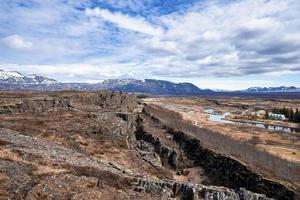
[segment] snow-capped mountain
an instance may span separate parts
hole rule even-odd
[[[245,90],[247,92],[290,92],[299,91],[300,89],[293,86],[285,87],[287,86],[282,86],[278,87],[251,87]]]
[[[28,84],[32,85],[37,84],[51,84],[58,83],[56,80],[52,79],[42,76],[34,74],[27,76],[21,74],[21,73],[13,71],[5,71],[0,69],[0,83],[5,84]]]
[[[110,80],[106,80],[101,83],[97,84],[98,88],[109,89],[117,91],[144,93],[145,93],[157,95],[195,95],[200,94],[204,92],[213,92],[209,90],[202,90],[190,83],[174,83],[169,81],[150,79],[141,80],[131,79],[108,79]]]
[[[300,89],[293,86],[288,87],[284,86],[276,87],[252,87],[245,90],[235,91],[214,91],[207,89],[201,89],[190,83],[175,83],[163,80],[147,79],[143,80],[131,79],[109,79],[95,84],[81,83],[63,83],[44,76],[33,74],[27,76],[15,71],[8,71],[0,70],[0,90],[17,90],[40,91],[50,91],[73,90],[87,91],[102,90],[122,91],[125,92],[140,93],[156,95],[172,95],[176,96],[185,95],[198,95],[203,94],[207,95],[218,94],[227,95],[240,93],[243,94],[272,93],[280,93],[295,92],[300,93]]]
[[[48,78],[44,76],[33,74],[28,76],[27,75],[26,80],[28,77],[28,81],[29,81],[35,84],[50,84],[59,83],[56,80]]]
[[[23,75],[18,72],[12,71],[5,71],[0,69],[0,81],[12,82],[16,82],[24,80],[23,79]]]
[[[107,79],[109,80],[104,80],[104,81],[97,84],[96,85],[101,88],[105,89],[109,89],[120,88],[132,85],[141,85],[143,81],[134,79]]]
[[[22,90],[45,91],[75,90],[107,90],[128,92],[139,93],[143,93],[157,95],[196,95],[205,93],[212,92],[211,90],[201,90],[196,86],[190,83],[175,83],[167,81],[161,80],[147,79],[143,80],[129,79],[109,79],[102,82],[96,84],[78,83],[62,83],[52,79],[42,76],[33,74],[28,76],[23,75],[18,72],[13,72],[0,70],[0,90]]]

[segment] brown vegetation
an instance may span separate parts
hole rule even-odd
[[[192,125],[190,122],[182,120],[182,117],[177,113],[173,111],[168,110],[158,106],[152,105],[148,105],[144,107],[144,112],[148,113],[149,115],[154,116],[170,127],[172,127],[175,129],[183,131],[190,134],[195,137],[200,139],[204,146],[211,147],[219,152],[224,152],[228,155],[230,155],[246,163],[250,166],[255,170],[260,172],[264,172],[268,177],[273,178],[277,177],[278,180],[282,180],[287,181],[299,188],[300,180],[300,165],[297,163],[291,162],[273,155],[265,151],[262,151],[247,142],[237,141],[225,135]],[[256,142],[258,137],[255,137]]]
[[[223,187],[210,186],[212,176],[206,173],[201,167],[193,168],[193,161],[178,142],[174,141],[164,127],[155,123],[155,117],[151,120],[145,120],[142,124],[147,134],[138,134],[139,127],[136,121],[139,115],[140,108],[134,95],[112,92],[70,92],[36,93],[18,93],[6,92],[0,93],[0,165],[0,199],[157,199],[182,198],[189,199],[193,198],[210,199],[217,196],[221,199],[268,199],[264,194],[257,194],[242,188],[231,189]],[[180,122],[184,125],[180,114],[166,112],[170,121],[181,126]],[[278,183],[279,189],[275,192],[286,192],[286,188]],[[220,186],[227,186],[221,182],[223,176],[219,176]],[[216,168],[216,173],[222,175],[223,171]],[[268,191],[262,189],[267,195],[272,196]],[[195,152],[190,154],[200,156]],[[198,148],[202,148],[200,142]],[[187,124],[186,128],[190,128]]]

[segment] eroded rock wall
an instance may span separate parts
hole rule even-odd
[[[173,141],[180,146],[186,157],[191,161],[193,166],[200,166],[205,170],[205,174],[209,177],[209,184],[222,186],[232,188],[239,191],[241,187],[251,191],[264,194],[271,198],[283,200],[294,199],[296,198],[294,191],[277,182],[266,179],[262,176],[255,173],[240,162],[230,157],[214,152],[214,151],[204,147],[200,140],[182,132],[162,124],[167,133],[171,136]],[[155,147],[156,151],[155,152],[159,154],[161,158],[168,157],[168,164],[172,163],[176,169],[176,165],[182,164],[182,163],[170,155],[175,151],[165,146],[149,132],[145,132],[142,119],[138,119],[139,123],[136,123],[139,125],[136,133],[137,139],[141,139],[150,143]],[[155,123],[161,123],[160,120],[152,116],[146,116]],[[156,150],[159,148],[163,148],[165,151]]]
[[[93,105],[97,106],[101,108],[108,108],[115,109],[115,111],[132,111],[137,108],[137,100],[136,96],[124,93],[118,92],[112,92],[102,91],[100,92],[93,92],[87,93],[71,92],[63,95],[59,95],[59,93],[55,93],[51,94],[44,93],[31,97],[27,97],[21,98],[16,101],[12,102],[0,102],[0,114],[10,113],[27,112],[42,112],[56,110],[66,110],[71,108],[76,107],[76,104],[87,105]]]
[[[4,103],[0,105],[0,114],[10,113],[29,112],[43,112],[51,110],[64,109],[68,109],[72,106],[70,106],[70,101],[66,99],[49,97],[40,97],[38,98],[27,98],[23,99],[19,102],[13,103]]]
[[[102,92],[97,92],[82,94],[77,94],[70,96],[72,97],[67,97],[69,98],[71,102],[85,104],[90,104],[99,106],[103,108],[114,108],[120,110],[125,110],[130,111],[134,110],[137,106],[137,99],[135,95],[131,95],[126,93],[119,92],[115,92],[101,91]]]

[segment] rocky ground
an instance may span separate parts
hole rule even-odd
[[[142,111],[143,105],[138,103],[138,99],[133,95],[116,92],[106,92],[65,92],[43,93],[19,93],[1,92],[0,97],[0,199],[138,199],[258,199],[296,199],[295,192],[291,189],[279,183],[268,180],[261,176],[254,173],[240,163],[203,147],[200,141],[166,126],[158,119]]]

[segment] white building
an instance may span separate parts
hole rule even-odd
[[[271,113],[270,115],[269,113],[269,118],[275,120],[286,120],[286,119],[285,115],[281,114],[277,114]]]

